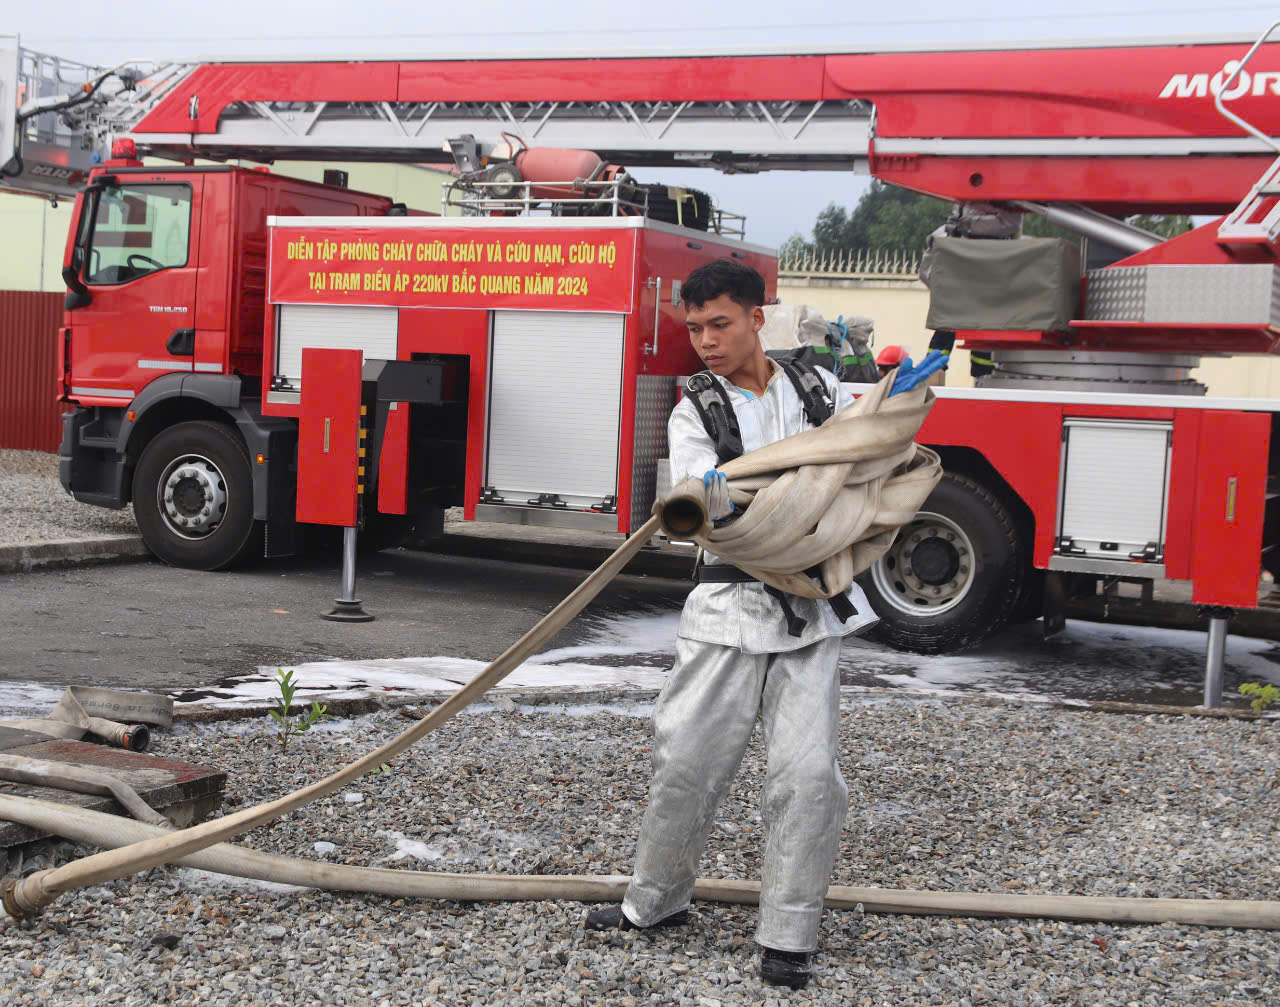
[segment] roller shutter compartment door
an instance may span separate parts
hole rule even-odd
[[[1064,421],[1065,444],[1059,537],[1071,540],[1070,552],[1101,558],[1125,560],[1141,555],[1150,546],[1154,547],[1153,559],[1163,555],[1169,479],[1171,424],[1164,422],[1093,420],[1067,417]]]
[[[303,348],[360,349],[364,360],[375,359],[396,360],[398,352],[398,309],[391,307],[286,304],[279,307],[275,377],[286,378],[293,390],[301,387],[301,361]]]
[[[485,486],[508,504],[522,505],[552,493],[570,509],[588,509],[617,494],[622,367],[625,315],[575,312],[494,311],[490,379],[488,456]]]

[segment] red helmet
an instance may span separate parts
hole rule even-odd
[[[879,367],[885,366],[892,367],[899,365],[908,355],[906,349],[899,345],[888,345],[883,348],[876,359],[876,365]]]

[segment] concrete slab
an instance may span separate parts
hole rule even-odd
[[[49,741],[51,736],[37,732],[12,727],[0,726],[0,752],[10,752],[15,749],[38,744]]]
[[[122,780],[134,789],[147,804],[164,814],[180,828],[203,819],[220,804],[227,779],[227,773],[184,762],[87,742],[53,740],[9,749],[6,754],[64,763],[107,773]],[[33,798],[107,813],[122,814],[124,810],[110,797],[82,794],[0,780],[0,793]],[[16,823],[0,820],[0,849],[44,838],[50,834]]]
[[[107,563],[142,561],[150,558],[150,553],[138,535],[123,535],[0,546],[0,573],[28,573],[38,569],[68,568]]]

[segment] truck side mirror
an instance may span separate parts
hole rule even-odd
[[[84,284],[81,278],[84,262],[84,250],[82,245],[76,245],[72,250],[69,264],[62,269],[62,277],[69,290],[64,300],[64,310],[74,310],[85,307],[92,303],[92,294]]]

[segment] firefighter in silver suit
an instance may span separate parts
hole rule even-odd
[[[761,975],[767,982],[799,988],[812,976],[821,913],[847,810],[847,789],[838,765],[839,695],[838,661],[842,637],[873,625],[877,618],[856,584],[842,598],[844,610],[828,602],[781,595],[706,554],[679,623],[675,663],[653,714],[653,774],[632,879],[623,902],[587,914],[590,929],[645,929],[686,924],[698,864],[717,809],[739,765],[759,715],[769,758],[761,810],[766,829],[757,938],[761,951]],[[764,281],[754,269],[728,259],[712,262],[692,272],[681,288],[692,345],[727,395],[740,428],[742,451],[748,452],[812,426],[796,387],[761,347],[757,333],[763,324]],[[694,475],[704,478],[712,520],[732,516],[724,477],[717,472],[718,448],[688,396],[675,408],[668,425],[672,486]],[[833,374],[818,372],[836,409],[852,400]]]

